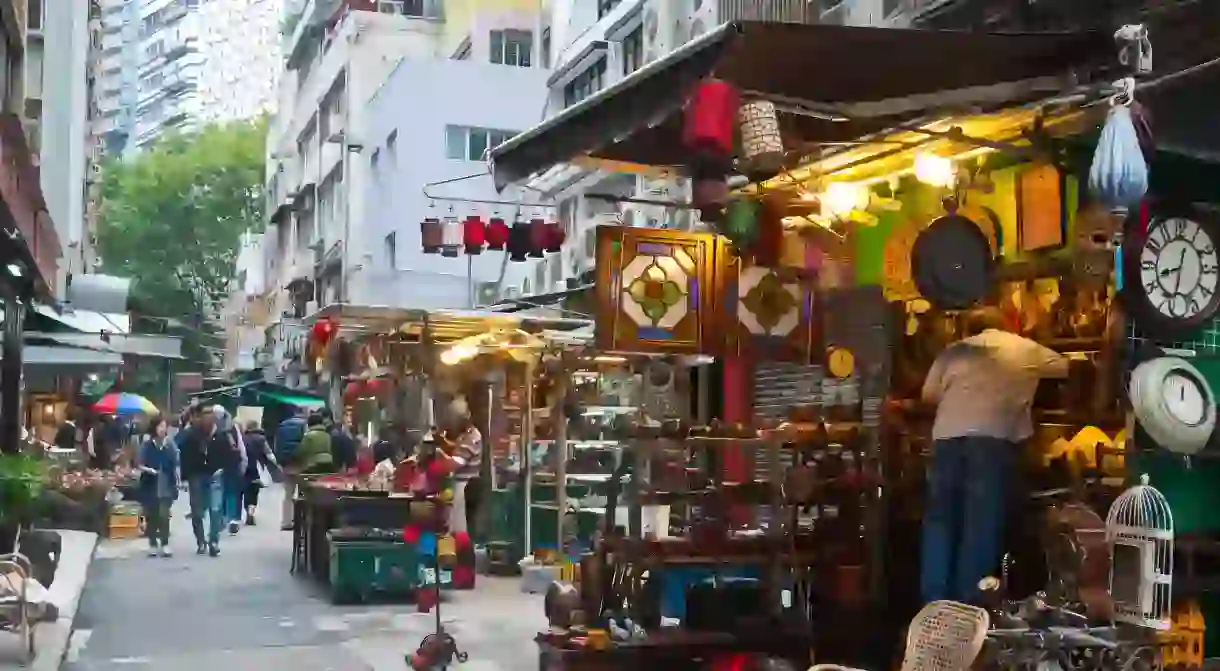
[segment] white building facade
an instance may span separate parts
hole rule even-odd
[[[90,71],[92,18],[100,15],[100,7],[90,2],[68,3],[51,0],[27,0],[23,123],[30,147],[39,166],[40,186],[60,242],[61,252],[54,284],[62,297],[69,277],[91,271],[94,262],[91,218],[87,194],[96,158],[91,126]]]
[[[268,361],[267,375],[295,384],[292,361],[304,343],[303,317],[337,302],[380,306],[464,308],[470,304],[470,287],[499,278],[500,259],[443,259],[422,255],[419,222],[430,209],[421,189],[427,183],[486,171],[483,151],[540,120],[545,96],[546,74],[539,66],[537,5],[529,0],[452,0],[306,0],[282,22],[293,30],[284,47],[287,70],[280,75],[278,110],[268,131],[268,227],[261,240],[265,294],[247,300],[263,303],[269,316],[259,360]],[[489,178],[455,183],[444,195],[488,199],[496,197]],[[436,211],[449,206],[437,200]],[[246,356],[233,351],[235,361]]]

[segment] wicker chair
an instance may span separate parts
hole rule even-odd
[[[952,601],[936,601],[925,605],[913,619],[909,627],[901,671],[968,671],[982,648],[990,625],[988,613],[983,609]],[[820,664],[810,667],[809,671],[862,671],[834,664]]]

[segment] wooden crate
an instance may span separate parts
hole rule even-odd
[[[141,534],[140,515],[131,513],[112,513],[109,518],[108,527],[108,537],[111,539],[125,539],[138,538]]]

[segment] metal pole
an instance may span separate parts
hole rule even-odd
[[[11,286],[0,282],[0,299],[3,303],[3,340],[0,344],[0,412],[0,452],[7,454],[19,454],[21,447],[21,383],[23,355],[23,322],[25,314],[25,305]]]
[[[533,470],[531,464],[533,437],[533,381],[535,370],[535,364],[532,359],[525,364],[524,416],[521,429],[521,465],[524,487],[523,499],[524,503],[524,536],[523,555],[532,555],[531,540],[531,525]]]
[[[468,307],[473,310],[476,306],[476,295],[473,276],[473,255],[467,254],[467,263]]]
[[[559,378],[556,383],[557,397],[553,411],[554,415],[551,419],[555,424],[555,437],[556,453],[555,478],[557,487],[556,498],[558,505],[556,531],[557,529],[557,551],[562,555],[564,550],[564,527],[567,499],[567,463],[569,456],[567,436],[567,421],[564,410],[568,388],[569,375],[566,366],[561,368]]]

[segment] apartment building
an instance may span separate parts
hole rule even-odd
[[[33,159],[39,166],[40,183],[50,217],[54,223],[62,249],[54,281],[62,295],[69,277],[91,271],[94,262],[91,217],[88,205],[88,189],[96,156],[91,125],[91,22],[100,16],[100,6],[95,2],[67,3],[44,0],[27,0],[23,122]]]
[[[295,383],[292,361],[303,343],[302,318],[324,306],[335,302],[406,306],[436,294],[429,306],[465,307],[469,301],[469,278],[483,282],[498,277],[499,268],[490,259],[468,266],[461,261],[439,267],[421,259],[418,223],[428,206],[420,191],[424,183],[484,170],[482,151],[541,119],[545,89],[537,32],[539,13],[535,0],[308,0],[288,6],[282,25],[291,29],[284,45],[285,71],[280,75],[277,109],[268,137],[268,227],[262,238],[265,296],[270,320],[265,326],[264,358],[274,363],[270,375]],[[448,194],[495,196],[489,180],[459,184]]]
[[[108,152],[135,152],[150,145],[165,132],[190,132],[209,122],[248,118],[267,110],[274,100],[274,84],[280,61],[279,23],[283,0],[100,0],[100,51],[95,60],[97,119],[93,126]]]
[[[858,25],[898,25],[918,0],[595,0],[551,0],[546,4],[541,32],[544,60],[552,67],[548,81],[547,116],[569,108],[727,20],[751,20]],[[614,174],[563,164],[534,177],[528,184],[529,190],[560,202],[558,215],[569,233],[563,253],[538,261],[518,286],[504,287],[507,292],[528,295],[548,292],[577,281],[593,268],[596,225],[608,223],[664,228],[687,229],[700,225],[689,211],[646,204],[619,204],[584,197],[588,192],[657,201],[684,201],[689,198],[689,185],[685,179],[652,175]]]
[[[251,118],[272,110],[282,63],[280,23],[284,0],[210,0],[200,5],[199,12],[201,52],[207,65],[200,77],[201,117],[204,122],[219,122]]]

